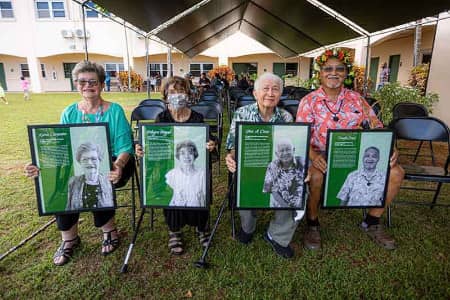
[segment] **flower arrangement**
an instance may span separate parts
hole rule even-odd
[[[234,74],[233,70],[229,67],[225,65],[215,66],[212,70],[211,69],[208,73],[208,77],[213,79],[216,73],[220,74],[221,78],[226,77],[227,80],[230,81],[233,79]]]
[[[326,49],[321,55],[320,55],[315,58],[313,67],[314,71],[314,75],[313,76],[312,81],[314,88],[318,88],[320,85],[319,73],[323,65],[331,58],[336,58],[343,62],[347,66],[348,76],[345,80],[344,84],[347,86],[352,86],[353,81],[352,76],[354,77],[354,74],[352,70],[352,56],[350,51],[344,49],[338,48]]]

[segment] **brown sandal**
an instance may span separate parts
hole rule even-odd
[[[80,245],[81,241],[80,237],[78,235],[77,237],[71,240],[63,240],[62,243],[55,253],[53,257],[53,261],[54,265],[58,266],[62,266],[68,263],[71,259],[73,255],[74,251],[74,249]],[[65,258],[61,261],[62,262],[57,263],[54,261],[56,258],[60,258],[61,257]],[[66,247],[66,243],[72,243],[71,247]]]
[[[119,238],[112,239],[112,235],[111,234],[112,232],[116,232],[117,234],[117,229],[113,229],[113,230],[107,232],[103,232],[104,235],[106,234],[106,238],[104,237],[104,239],[102,245],[102,253],[105,257],[106,256],[112,253],[118,248],[119,244]],[[110,246],[113,248],[109,251],[103,250],[103,247],[108,247],[106,246]]]

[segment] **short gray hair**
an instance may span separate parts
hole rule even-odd
[[[76,152],[76,159],[79,163],[80,162],[82,154],[89,151],[93,151],[97,152],[99,160],[101,161],[103,158],[103,152],[99,145],[91,143],[92,142],[85,142],[87,143],[80,144]]]
[[[283,88],[283,80],[278,76],[270,72],[265,72],[257,78],[254,84],[254,90],[258,90],[260,87],[261,82],[268,79],[276,82],[278,85],[280,89],[280,92],[282,92]]]
[[[96,73],[100,84],[104,83],[106,75],[105,71],[102,65],[98,64],[94,62],[84,60],[76,64],[73,70],[72,71],[72,79],[77,81],[79,73]]]
[[[291,149],[294,149],[295,148],[293,143],[292,140],[291,140],[287,138],[281,138],[281,140],[280,138],[278,142],[277,140],[276,147],[277,152],[279,148],[279,147],[283,145],[287,145],[291,147]]]

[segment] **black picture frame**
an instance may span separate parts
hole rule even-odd
[[[235,192],[233,206],[239,210],[251,209],[272,210],[306,210],[306,184],[304,180],[307,175],[309,163],[310,123],[279,123],[257,122],[236,122],[235,156],[237,168],[234,178]],[[279,151],[295,152],[288,154],[283,154],[284,159],[290,160],[292,164],[286,172],[281,172],[282,158],[278,156]]]
[[[35,180],[35,186],[39,216],[58,214],[78,213],[88,211],[98,211],[114,209],[117,207],[116,198],[114,187],[107,177],[112,165],[111,146],[109,132],[109,127],[107,123],[88,123],[84,124],[51,124],[27,125],[32,164],[39,168],[39,175]],[[97,184],[89,184],[89,180],[95,180]]]
[[[202,123],[145,123],[139,123],[139,141],[144,151],[144,157],[140,158],[141,202],[141,207],[193,210],[209,210],[211,199],[211,174],[209,161],[210,155],[206,147],[209,137],[209,125]],[[177,154],[182,155],[187,149],[194,154],[193,162],[188,158],[183,164],[182,159]],[[187,174],[186,168],[193,172],[191,179]]]
[[[381,208],[385,206],[385,202],[390,174],[390,166],[389,162],[393,152],[394,140],[394,134],[392,130],[388,129],[372,129],[368,130],[364,129],[329,129],[327,135],[327,145],[326,149],[327,165],[327,170],[322,191],[322,208],[329,209],[372,208]]]

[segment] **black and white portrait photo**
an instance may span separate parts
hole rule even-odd
[[[166,182],[174,192],[171,200],[169,206],[186,207],[206,207],[206,184],[205,171],[195,165],[195,161],[199,157],[198,148],[194,142],[190,140],[186,140],[176,143],[175,156],[177,163],[175,168],[167,172],[166,177]]]
[[[341,206],[381,206],[383,201],[386,179],[386,173],[377,169],[377,165],[380,160],[380,151],[377,147],[372,146],[365,148],[362,159],[362,167],[350,173],[347,177],[337,196],[337,198],[341,200]]]
[[[271,162],[269,164],[266,171],[263,189],[263,193],[271,193],[270,202],[270,207],[275,208],[298,208],[303,206],[302,200],[304,184],[304,180],[303,176],[304,170],[304,159],[299,156],[295,156],[295,148],[291,140],[284,138],[276,142],[275,155],[275,159]]]
[[[103,152],[100,146],[91,142],[87,142],[79,145],[76,151],[75,157],[82,170],[82,174],[70,178],[68,186],[68,198],[66,210],[73,210],[99,208],[110,207],[114,207],[112,186],[107,175],[100,173],[100,164],[103,159]]]

